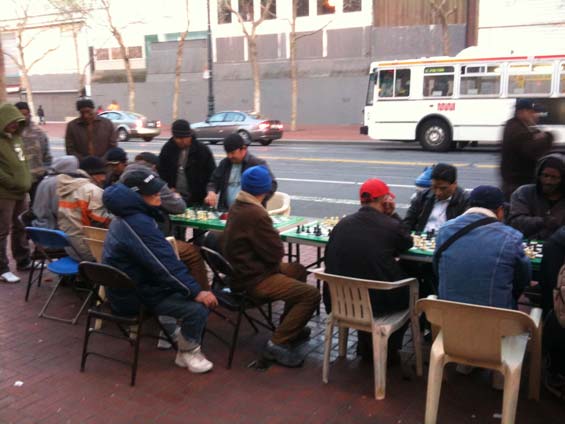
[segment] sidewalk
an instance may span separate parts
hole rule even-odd
[[[291,127],[289,124],[285,124],[285,129],[282,140],[287,141],[331,141],[335,142],[339,141],[348,142],[372,142],[368,136],[359,134],[360,125],[300,125],[296,131],[290,131],[286,129]],[[65,134],[66,123],[62,122],[48,122],[42,127],[51,138],[63,138]],[[163,125],[161,129],[161,135],[156,139],[167,139],[171,136],[170,125]]]

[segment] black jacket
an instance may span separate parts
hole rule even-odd
[[[423,231],[426,225],[435,203],[435,195],[431,189],[427,189],[417,194],[411,204],[404,219],[404,223],[410,231]],[[458,186],[456,190],[452,196],[446,211],[446,216],[447,220],[455,218],[463,214],[469,208],[469,196],[467,192]]]
[[[226,189],[228,185],[232,164],[230,160],[226,157],[220,161],[219,165],[214,171],[209,181],[207,188],[208,193],[211,191],[219,194],[219,198],[217,207],[221,210],[227,210],[228,208],[226,194]],[[247,153],[242,162],[241,172],[243,173],[248,168],[259,165],[267,167],[268,168],[272,178],[272,190],[265,199],[264,204],[265,206],[267,200],[277,191],[278,184],[273,174],[267,164],[265,160],[259,158]]]
[[[216,168],[214,157],[208,146],[201,143],[193,137],[192,143],[190,147],[186,164],[185,169],[189,187],[191,191],[189,199],[185,199],[188,206],[202,204],[207,194],[206,186]],[[170,188],[176,188],[177,173],[180,150],[172,137],[164,145],[159,155],[159,163],[157,169],[160,177],[167,183]]]
[[[406,277],[395,258],[401,253],[411,248],[413,244],[411,235],[398,216],[389,216],[379,212],[370,206],[362,206],[357,212],[342,219],[335,227],[331,233],[325,252],[325,260],[326,272],[333,274],[359,278],[386,281],[395,281]],[[403,309],[407,304],[407,290],[394,290],[390,292],[379,292],[376,298],[372,298],[373,307],[382,312]],[[328,312],[330,307],[328,292],[324,289],[324,302]]]
[[[540,268],[539,276],[539,280],[542,296],[542,307],[545,316],[553,307],[553,290],[556,286],[557,281],[560,269],[565,262],[565,227],[561,227],[543,244],[543,256]]]

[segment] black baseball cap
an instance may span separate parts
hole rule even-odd
[[[471,206],[482,207],[491,210],[495,210],[502,206],[504,202],[504,197],[503,193],[499,188],[492,186],[482,185],[477,187],[471,192],[469,201]]]
[[[162,180],[150,172],[142,171],[134,171],[126,175],[124,179],[123,184],[130,188],[131,190],[136,192],[142,195],[152,195],[160,191],[162,187],[166,185],[165,181]]]

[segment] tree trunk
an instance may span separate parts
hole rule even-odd
[[[77,93],[81,93],[82,90],[85,84],[85,78],[80,66],[79,50],[78,39],[78,34],[79,28],[78,30],[73,23],[72,31],[73,41],[75,53],[75,63],[76,69],[78,76],[78,80]]]
[[[7,97],[6,91],[5,72],[5,66],[4,55],[2,47],[1,36],[0,37],[0,103],[2,103],[6,101]]]
[[[188,33],[188,29],[181,34],[181,35],[177,45],[177,49],[175,71],[175,77],[173,93],[172,114],[172,120],[174,121],[178,119],[179,111],[179,106],[178,106],[180,94],[180,87],[181,71],[183,59],[183,52],[185,39]]]
[[[291,118],[290,127],[291,131],[296,131],[297,115],[297,102],[298,92],[297,75],[298,73],[296,55],[296,18],[297,0],[292,0],[292,19],[291,23],[290,46],[290,65],[291,87]]]
[[[255,36],[248,38],[249,56],[251,62],[253,82],[253,107],[255,113],[259,114],[261,110],[261,98],[260,75],[259,64],[257,58],[257,46]]]
[[[21,81],[22,85],[26,92],[26,102],[28,103],[29,109],[32,115],[36,114],[36,109],[35,109],[32,91],[32,89],[27,70],[22,70]]]
[[[450,54],[450,44],[449,29],[447,20],[445,16],[441,16],[442,35],[443,53],[444,56],[449,56]]]

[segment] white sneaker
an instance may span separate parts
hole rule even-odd
[[[208,360],[201,351],[201,347],[199,346],[192,350],[184,352],[178,351],[176,356],[175,363],[178,367],[188,368],[189,371],[193,373],[205,373],[209,371],[213,368],[213,363]]]
[[[172,348],[173,347],[171,343],[167,340],[164,332],[160,330],[157,346],[158,349],[163,350],[168,350]],[[175,342],[178,340],[178,337],[180,333],[180,327],[177,326],[171,337]]]
[[[11,272],[8,271],[0,275],[0,279],[8,283],[18,283],[21,281],[19,277]]]

